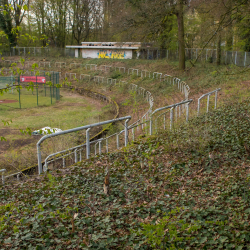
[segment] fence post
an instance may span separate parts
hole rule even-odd
[[[173,106],[170,110],[170,130],[172,130],[173,120]]]
[[[215,94],[215,104],[214,109],[218,108],[217,107],[217,99],[218,91],[216,91]]]
[[[245,51],[244,64],[244,68],[246,65],[246,53]]]
[[[106,137],[106,153],[108,153],[108,139]]]
[[[117,149],[119,149],[119,132],[116,136],[117,144]]]
[[[235,66],[237,62],[237,50],[235,53]]]
[[[209,110],[209,103],[210,95],[208,95],[207,98],[207,113]]]
[[[128,144],[128,124],[129,120],[128,118],[125,122],[125,148]]]
[[[89,132],[90,128],[89,127],[86,131],[86,158],[89,159],[90,157],[90,139]]]
[[[38,174],[40,175],[42,172],[43,171],[42,168],[41,154],[41,150],[40,145],[37,145],[37,149],[38,163]]]
[[[74,151],[75,161],[76,164],[78,162],[77,149]]]
[[[153,131],[152,125],[153,127],[152,117],[150,115],[150,135],[152,135]]]
[[[21,92],[20,79],[20,75],[18,76],[18,80],[19,94],[19,107],[21,110],[21,96],[20,98]]]
[[[189,115],[189,103],[187,103],[186,106],[186,120],[188,123]]]
[[[198,103],[197,112],[197,116],[199,116],[200,108],[200,99],[198,99]]]
[[[37,74],[36,76],[36,82],[37,94],[37,107],[38,105],[38,89],[37,78]]]
[[[99,153],[101,156],[101,144],[102,140],[100,140],[99,143]]]

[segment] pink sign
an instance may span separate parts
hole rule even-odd
[[[20,76],[20,82],[30,82],[37,83],[35,82],[40,83],[46,83],[46,79],[45,77],[37,76]]]

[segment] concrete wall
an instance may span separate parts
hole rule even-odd
[[[85,49],[81,49],[82,57],[85,58],[100,58],[119,59],[132,59],[132,48],[131,50],[127,49],[126,50],[120,49],[97,49],[92,48],[90,49],[83,48]]]

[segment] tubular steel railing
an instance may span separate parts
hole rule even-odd
[[[208,93],[202,95],[198,100],[197,112],[197,116],[199,116],[200,110],[201,100],[206,97],[207,97],[207,112],[209,111],[210,95],[214,94],[215,92],[215,102],[214,109],[218,108],[217,107],[217,103],[218,91],[219,91],[222,89],[220,88],[217,89]]]
[[[188,121],[189,115],[189,105],[193,100],[191,99],[189,100],[188,100],[178,103],[164,107],[160,108],[157,109],[152,112],[150,118],[150,135],[154,134],[153,133],[153,125],[152,116],[158,112],[163,110],[170,109],[170,129],[172,129],[173,121],[173,110],[174,108],[181,107],[181,105],[187,104],[185,105],[186,109],[186,121]]]
[[[66,157],[73,156],[74,162],[82,161],[82,152],[85,151],[86,159],[89,159],[91,153],[90,150],[90,146],[93,145],[95,155],[102,153],[102,147],[105,143],[106,152],[109,152],[112,145],[108,142],[113,138],[116,139],[116,144],[115,148],[120,149],[120,137],[124,132],[124,145],[127,146],[129,139],[129,130],[133,141],[135,140],[136,133],[144,132],[151,135],[154,131],[158,132],[158,121],[162,116],[164,119],[163,125],[164,131],[166,128],[166,113],[170,112],[170,129],[172,129],[174,121],[178,119],[178,110],[179,112],[179,118],[185,109],[186,111],[186,122],[189,118],[189,105],[192,101],[192,99],[188,100],[190,90],[189,86],[178,78],[165,74],[143,70],[139,74],[139,69],[128,68],[127,71],[125,67],[113,67],[113,70],[118,70],[128,74],[133,74],[135,73],[142,78],[146,77],[150,77],[161,81],[165,81],[169,84],[176,85],[180,92],[184,94],[184,101],[157,109],[152,112],[154,101],[152,94],[143,88],[135,84],[129,84],[128,82],[122,81],[117,82],[117,79],[108,78],[101,76],[92,76],[85,74],[80,74],[80,79],[88,79],[88,81],[92,80],[97,83],[105,83],[119,86],[128,85],[130,90],[131,90],[144,97],[149,104],[149,110],[139,119],[128,126],[128,122],[131,118],[131,116],[124,117],[107,121],[106,121],[68,130],[57,133],[44,136],[37,142],[38,168],[38,173],[40,174],[48,169],[48,164],[61,159],[64,167],[66,166]],[[41,157],[41,143],[48,138],[75,132],[80,130],[86,130],[86,141],[84,144],[54,153],[46,157],[44,167],[42,166]],[[91,141],[89,136],[89,132],[92,127],[99,126],[114,122],[125,120],[124,130],[113,134],[105,138],[101,138]],[[98,67],[96,64],[79,64],[83,69],[84,65],[86,70],[96,70],[111,71],[112,66],[102,65]],[[216,90],[203,95],[198,99],[198,115],[200,108],[200,102],[203,97],[208,96],[207,112],[209,107],[209,98],[211,94],[215,93],[215,110],[217,106],[217,93],[220,89]],[[66,73],[64,74],[71,76],[74,74],[74,78],[76,79],[76,73]],[[153,116],[161,111],[165,111],[157,116],[153,120]],[[66,67],[66,63],[56,62],[55,65],[59,64],[61,68],[63,63]],[[174,120],[174,110],[176,117]]]
[[[64,134],[68,134],[74,132],[80,131],[82,130],[86,130],[86,158],[89,159],[90,155],[90,141],[89,132],[91,128],[107,124],[112,123],[119,121],[125,120],[125,146],[127,146],[128,138],[127,140],[128,132],[128,122],[131,118],[131,116],[127,116],[125,117],[119,118],[102,122],[84,126],[76,128],[70,129],[52,134],[46,135],[45,135],[38,141],[37,146],[38,167],[38,173],[40,174],[43,172],[41,154],[41,143],[47,139],[52,137],[59,136]]]

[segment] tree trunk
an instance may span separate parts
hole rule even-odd
[[[177,7],[177,13],[178,31],[178,37],[179,61],[179,69],[184,70],[185,70],[185,50],[184,33],[184,28],[183,13],[183,9],[184,5],[183,0],[178,0]]]

